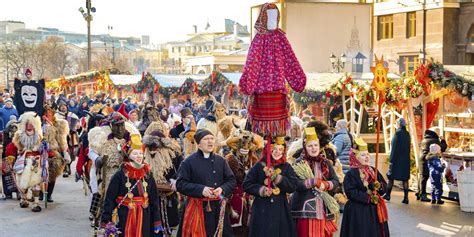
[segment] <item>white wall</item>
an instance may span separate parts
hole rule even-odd
[[[337,57],[343,53],[349,56],[348,47],[350,46],[351,34],[355,27],[358,31],[358,38],[360,47],[359,51],[367,57],[364,67],[364,72],[369,72],[370,44],[370,5],[366,4],[342,4],[320,3],[293,3],[287,2],[285,10],[286,12],[286,30],[287,36],[299,60],[306,72],[326,72],[331,71],[329,56],[333,52]],[[351,71],[351,60],[349,57],[345,71]],[[354,56],[358,52],[352,52]]]

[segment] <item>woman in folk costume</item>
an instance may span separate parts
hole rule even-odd
[[[89,175],[90,179],[89,183],[91,187],[91,193],[93,194],[90,212],[95,218],[95,223],[97,226],[100,215],[100,208],[102,208],[103,199],[111,178],[120,167],[123,161],[123,156],[119,148],[122,147],[130,141],[131,134],[140,134],[138,130],[130,123],[118,112],[114,112],[107,116],[99,127],[92,128],[88,134],[89,146],[88,156],[92,163]],[[100,187],[98,180],[101,179]],[[101,176],[97,177],[97,172]]]
[[[6,146],[5,151],[6,160],[10,161],[13,168],[12,169],[16,176],[16,186],[21,195],[20,207],[25,208],[30,205],[29,200],[33,199],[32,212],[40,212],[41,208],[39,205],[40,185],[43,179],[47,179],[47,172],[43,173],[44,162],[43,157],[40,156],[41,142],[43,138],[43,134],[41,126],[41,120],[39,115],[33,112],[26,112],[20,116],[18,128],[14,135],[11,143]],[[31,192],[32,197],[28,196]]]
[[[327,192],[336,189],[339,185],[339,181],[330,161],[326,158],[325,154],[321,149],[319,140],[314,127],[308,127],[304,129],[304,150],[300,158],[295,161],[293,167],[299,179],[296,192],[292,195],[291,204],[292,215],[296,220],[297,231],[299,237],[322,237],[331,236],[337,229],[336,217],[339,213],[339,206],[336,200]]]
[[[336,148],[331,142],[331,135],[329,132],[329,126],[325,122],[314,120],[312,120],[306,124],[305,128],[314,128],[318,137],[319,141],[320,153],[322,153],[332,166],[337,176],[338,180],[341,185],[336,186],[334,189],[327,191],[336,198],[339,204],[343,206],[347,200],[347,199],[343,193],[342,187],[342,183],[344,178],[344,174],[342,169],[342,165],[336,157]],[[291,144],[287,154],[290,160],[290,164],[293,160],[298,159],[304,151],[304,137],[299,139]]]
[[[44,110],[43,121],[44,137],[48,145],[48,176],[47,201],[49,202],[53,202],[52,196],[54,189],[56,180],[63,172],[66,165],[71,162],[70,157],[68,153],[68,148],[67,137],[69,134],[69,126],[66,120],[55,117],[55,112],[50,106],[46,105]],[[41,195],[40,200],[44,197]]]
[[[369,165],[369,154],[367,150],[367,145],[362,139],[358,138],[354,141],[357,148],[353,149],[350,156],[350,170],[345,174],[344,183],[344,190],[349,200],[345,206],[341,227],[340,237],[351,236],[378,237],[385,237],[389,236],[388,219],[388,215],[386,206],[384,200],[381,196],[385,193],[386,187],[386,183],[382,176],[379,172]],[[377,181],[375,181],[375,175],[377,175]]]
[[[243,191],[243,182],[247,172],[248,172],[253,165],[257,163],[258,159],[256,152],[262,149],[264,144],[263,138],[256,134],[254,134],[249,131],[239,129],[235,132],[227,139],[226,144],[231,150],[225,157],[233,173],[236,178],[237,184],[233,191],[230,201],[231,215],[231,222],[235,236],[247,236],[248,232],[248,223],[250,204],[250,196]]]
[[[150,164],[152,174],[157,184],[158,194],[160,198],[160,207],[162,222],[165,234],[171,236],[171,230],[177,227],[179,223],[178,208],[178,196],[176,190],[177,171],[183,159],[181,152],[181,148],[178,142],[168,136],[168,129],[161,120],[151,123],[146,130],[143,139],[143,143],[145,148],[144,155],[146,163]]]
[[[271,152],[264,148],[263,157],[260,162],[254,165],[246,175],[243,185],[245,192],[254,196],[255,198],[253,202],[249,228],[250,228],[249,237],[279,237],[289,237],[296,236],[296,232],[293,220],[290,212],[290,208],[286,194],[293,193],[296,189],[298,179],[292,167],[286,161],[285,153],[286,145],[285,137],[274,137],[271,142]],[[267,159],[268,151],[271,153],[271,163],[268,168]]]
[[[254,97],[249,104],[249,114],[254,133],[262,134],[266,134],[269,127],[273,134],[284,134],[290,127],[288,92],[286,86],[285,80],[289,83],[290,87],[297,92],[302,92],[306,84],[306,76],[293,51],[290,44],[282,30],[278,28],[279,17],[279,12],[277,6],[272,3],[267,3],[262,6],[258,19],[255,23],[256,35],[252,41],[247,58],[239,84],[241,92],[245,94]]]
[[[104,209],[101,219],[101,226],[105,231],[105,236],[110,236],[116,234],[111,236],[135,237],[139,236],[144,237],[158,236],[163,229],[161,223],[159,200],[155,181],[150,171],[150,166],[144,160],[141,139],[139,134],[132,134],[129,144],[123,146],[123,163],[119,169],[112,177],[105,196]],[[119,226],[117,230],[115,225]]]

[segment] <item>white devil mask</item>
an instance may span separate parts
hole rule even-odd
[[[26,108],[33,108],[36,106],[38,94],[37,88],[33,86],[25,85],[21,87],[21,97]]]

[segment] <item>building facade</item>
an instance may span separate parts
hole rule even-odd
[[[182,74],[208,73],[214,69],[225,70],[232,70],[232,72],[241,71],[246,57],[246,53],[241,53],[249,48],[250,40],[250,34],[247,29],[247,27],[229,19],[223,21],[219,21],[218,27],[212,27],[208,22],[203,32],[198,32],[196,25],[195,31],[184,40],[168,42],[162,45],[162,50],[167,54],[168,58],[165,62],[165,73]],[[221,65],[220,68],[216,68],[215,65]]]
[[[432,0],[416,1],[383,1],[374,3],[374,17],[372,22],[374,29],[373,39],[374,43],[374,52],[379,55],[383,55],[388,62],[390,72],[403,73],[411,73],[421,61],[432,60],[448,65],[474,65],[474,1],[446,1]]]

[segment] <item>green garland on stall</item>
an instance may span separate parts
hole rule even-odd
[[[142,93],[156,89],[154,88],[160,85],[159,84],[155,79],[151,73],[142,73],[142,79],[136,84],[131,86],[133,87],[134,93]]]
[[[451,89],[456,90],[460,95],[469,97],[471,98],[474,93],[474,82],[466,79],[459,75],[454,74],[454,73],[444,68],[444,66],[440,63],[431,63],[427,65],[430,71],[429,77],[434,85],[439,87]]]
[[[213,94],[213,92],[220,92],[226,89],[226,86],[232,83],[229,79],[224,76],[221,72],[217,71],[213,71],[210,76],[203,81],[199,87],[199,93],[201,96],[205,96],[211,94]]]
[[[189,94],[192,95],[193,93],[194,85],[195,81],[191,78],[187,78],[183,84],[180,87],[178,91],[179,94],[181,95],[185,95]]]

